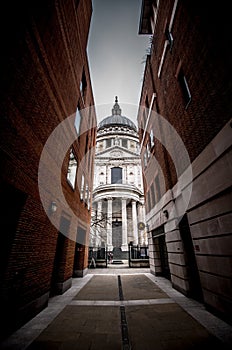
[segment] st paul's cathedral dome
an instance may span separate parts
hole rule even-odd
[[[111,126],[125,126],[137,131],[137,129],[134,123],[129,119],[125,116],[122,116],[121,113],[121,109],[118,103],[118,99],[116,95],[115,102],[115,103],[112,110],[112,115],[110,116],[105,117],[99,124],[98,129],[99,130],[106,127]]]

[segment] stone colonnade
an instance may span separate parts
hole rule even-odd
[[[141,245],[148,242],[144,242],[144,235],[140,235],[138,228],[138,223],[141,222],[145,223],[145,208],[143,204],[135,200],[131,200],[132,208],[132,218],[131,216],[132,224],[132,232],[128,232],[128,223],[127,202],[127,198],[118,198],[121,202],[121,213],[120,213],[122,224],[122,245],[121,247],[122,251],[127,251],[129,242],[128,239],[129,236],[132,237],[133,243],[135,245],[139,244]],[[113,198],[109,197],[107,200],[107,210],[106,214],[107,220],[106,224],[107,238],[107,242],[108,250],[112,250],[113,248],[112,240],[113,226],[112,224],[114,220],[113,203]],[[102,208],[103,208],[101,199],[97,203],[97,212],[96,214],[98,218],[102,215]],[[118,217],[118,212],[117,215]]]

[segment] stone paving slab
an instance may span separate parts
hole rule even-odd
[[[124,299],[127,300],[153,299],[168,298],[168,295],[164,292],[155,284],[147,277],[145,275],[137,274],[139,275],[134,274],[136,275],[122,275],[121,278],[123,291]]]
[[[167,305],[126,306],[126,314],[131,350],[204,350],[210,346],[218,347],[221,350],[225,349],[218,339],[213,336],[202,326],[176,304],[165,304]],[[32,350],[105,350],[111,349],[116,350],[122,350],[119,307],[85,306],[67,306],[56,318],[27,349]]]
[[[100,276],[94,275],[92,278],[83,288],[74,298],[74,300],[111,300],[111,301],[115,300],[119,300],[118,283],[118,281],[117,276]]]
[[[126,273],[121,274],[119,269],[114,269],[111,274],[95,274],[87,275],[82,279],[74,279],[72,288],[62,295],[51,298],[48,307],[11,336],[4,344],[0,344],[0,349],[11,350],[89,350],[185,350],[204,350],[210,346],[222,350],[231,349],[231,341],[232,327],[226,324],[205,310],[203,305],[186,297],[171,287],[171,282],[163,278],[154,276],[148,273],[143,274],[134,270],[130,274]],[[123,334],[128,335],[131,343],[131,349],[122,345]],[[124,299],[119,301],[118,275],[121,280]]]
[[[201,325],[186,312],[177,304],[167,304],[165,305],[160,305],[126,306],[126,313],[129,336],[131,345],[131,349],[136,350],[204,350],[210,347],[217,348],[221,350],[226,349],[218,339],[212,335]]]
[[[69,306],[69,304],[27,349],[30,350],[77,350],[85,350],[89,349],[94,350],[104,350],[113,349],[117,350],[121,349],[120,311],[118,307],[90,306]]]

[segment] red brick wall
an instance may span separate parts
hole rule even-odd
[[[151,57],[148,61],[142,89],[140,104],[145,107],[145,100],[147,95],[149,103],[153,92],[157,93],[156,105],[157,111],[171,123],[181,137],[192,161],[200,154],[205,147],[226,123],[231,118],[232,102],[230,97],[232,92],[231,81],[231,45],[231,39],[228,16],[228,4],[221,4],[219,8],[209,0],[203,3],[199,1],[179,1],[171,32],[174,39],[172,50],[167,49],[161,74],[159,79],[157,74],[166,38],[164,31],[166,26],[170,21],[174,0],[160,1],[158,18],[154,34]],[[190,104],[186,110],[177,74],[180,63],[186,77],[192,97]],[[176,176],[173,164],[169,163],[165,173],[169,189],[176,181]],[[170,136],[168,140],[171,148],[175,149],[176,145]],[[168,180],[168,168],[170,169],[172,179]],[[149,70],[149,60],[152,64]]]
[[[1,55],[0,140],[0,160],[1,164],[0,181],[0,194],[8,185],[24,194],[26,198],[20,209],[14,210],[14,190],[10,201],[4,191],[2,206],[6,205],[3,235],[8,235],[1,247],[1,251],[6,251],[1,273],[1,299],[6,312],[2,317],[6,325],[5,334],[39,310],[30,303],[50,292],[54,260],[58,235],[58,230],[50,222],[45,213],[40,200],[38,189],[38,167],[41,153],[47,139],[58,124],[76,111],[78,102],[82,108],[94,105],[86,52],[86,46],[92,9],[90,0],[44,1],[32,1],[1,3],[1,42],[3,55]],[[68,157],[64,159],[62,171],[62,183],[65,196],[74,213],[87,223],[90,221],[90,214],[85,203],[81,202],[78,189],[73,191],[66,180]],[[64,247],[65,253],[58,281],[63,282],[72,277],[74,264],[75,242],[67,239]],[[83,134],[74,145],[79,164],[84,155],[85,151],[86,134]],[[94,111],[89,121],[84,120],[82,124],[91,123],[92,129],[89,133],[88,149],[94,145],[96,118]],[[85,72],[87,85],[84,101],[80,95],[80,84],[83,68]],[[49,169],[51,176],[59,177],[59,170],[55,162],[51,162]],[[9,235],[9,222],[17,211],[17,220]],[[87,168],[86,173],[90,188],[92,183],[92,175]],[[47,192],[48,206],[53,197],[51,193]],[[18,312],[19,306],[27,310],[23,315]],[[87,257],[82,267],[87,267]],[[47,305],[45,300],[41,307]],[[11,319],[15,319],[14,326]],[[5,319],[6,313],[10,316]]]

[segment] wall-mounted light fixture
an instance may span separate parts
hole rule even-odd
[[[163,213],[166,219],[170,218],[169,217],[169,214],[167,210],[163,210]]]
[[[51,212],[51,213],[55,213],[57,210],[57,205],[55,201],[52,201],[51,204],[50,208]]]

